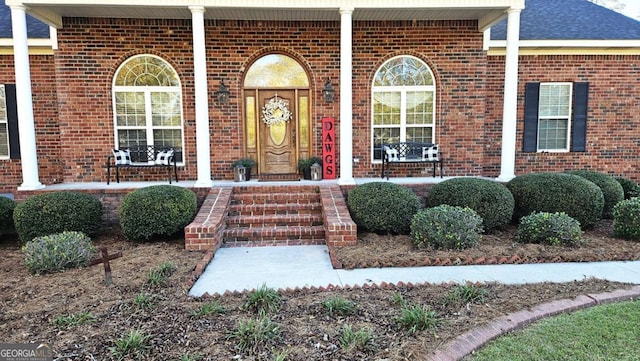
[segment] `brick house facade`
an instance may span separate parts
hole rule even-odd
[[[172,66],[181,81],[184,164],[180,166],[181,179],[199,180],[198,161],[196,74],[194,68],[194,27],[191,19],[121,18],[95,17],[61,17],[56,34],[58,47],[48,54],[33,54],[29,56],[39,180],[43,184],[106,181],[105,160],[114,145],[113,80],[120,66],[133,56],[147,54],[159,57]],[[354,20],[351,24],[351,123],[352,137],[349,160],[356,158],[349,173],[356,178],[380,176],[380,162],[372,157],[372,85],[377,71],[389,60],[399,56],[412,56],[429,66],[435,80],[435,138],[445,155],[446,176],[479,176],[499,178],[506,162],[502,157],[506,77],[504,46],[487,47],[487,35],[478,29],[482,19],[389,20],[383,19]],[[525,52],[521,44],[517,67],[517,91],[514,175],[532,172],[587,168],[640,180],[636,154],[640,154],[640,115],[637,111],[640,100],[640,42],[635,47],[607,48],[598,46],[564,52],[552,47]],[[233,180],[231,162],[247,154],[246,108],[243,83],[247,71],[255,61],[268,54],[283,54],[295,60],[309,76],[311,154],[321,155],[321,118],[334,117],[338,126],[345,111],[341,106],[343,88],[341,68],[341,20],[204,19],[208,115],[210,176],[212,180]],[[586,147],[584,152],[523,152],[525,101],[525,85],[531,82],[580,82],[589,84]],[[18,159],[0,159],[3,175],[0,185],[0,193],[14,193],[23,182],[23,163]],[[0,53],[0,84],[15,84],[14,56]],[[336,90],[336,102],[325,102],[321,95],[326,78],[331,80]],[[163,173],[152,171],[126,174],[126,180],[162,179]],[[420,168],[413,164],[395,168],[393,176],[420,176]],[[230,91],[229,102],[219,104],[215,97],[222,78]],[[519,7],[520,1],[496,1],[504,3],[505,11]],[[339,176],[345,163],[343,159],[336,164]],[[337,155],[344,154],[341,143],[336,141]],[[336,136],[340,139],[343,128],[337,127]]]

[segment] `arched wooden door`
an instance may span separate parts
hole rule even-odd
[[[243,93],[244,99],[244,122],[245,138],[244,147],[245,155],[257,161],[257,174],[288,174],[297,173],[298,159],[311,157],[312,142],[311,131],[311,105],[309,79],[307,74],[297,61],[283,54],[269,54],[259,59],[250,66],[245,76]]]

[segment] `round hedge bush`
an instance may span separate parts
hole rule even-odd
[[[13,227],[13,216],[14,210],[16,206],[16,202],[13,200],[6,197],[0,196],[0,235],[8,233]]]
[[[604,197],[599,187],[595,184],[580,176],[564,173],[531,173],[516,177],[507,183],[507,187],[511,192],[515,199],[514,220],[517,224],[521,218],[535,212],[564,212],[579,222],[583,230],[592,226],[601,219],[604,202]]]
[[[611,219],[612,217],[613,208],[616,204],[624,199],[624,190],[618,181],[612,176],[594,171],[584,170],[577,170],[573,171],[568,171],[567,173],[580,176],[596,184],[602,191],[604,198],[604,204],[602,217],[606,219]]]
[[[419,197],[410,190],[402,186],[396,184],[383,182],[371,182],[356,187],[348,193],[347,204],[351,215],[355,223],[360,227],[366,230],[379,233],[409,234],[410,226],[412,218],[419,210],[421,206]]]
[[[66,231],[79,231],[90,237],[95,235],[101,230],[103,211],[103,207],[100,201],[92,195],[75,192],[54,192],[40,194],[30,197],[16,205],[13,217],[16,230],[21,241],[25,243],[36,237],[59,233]]]
[[[630,199],[621,201],[614,207],[613,214],[613,236],[626,239],[640,240],[640,198],[635,197]]]
[[[434,207],[443,204],[472,208],[483,220],[483,229],[489,230],[501,227],[511,222],[514,209],[514,200],[513,196],[507,187],[500,183],[485,179],[471,178],[453,178],[437,184],[430,188],[426,198],[426,203],[427,207]]]
[[[196,214],[197,202],[195,193],[189,189],[168,185],[158,185],[137,189],[125,195],[119,209],[120,224],[124,235],[129,239],[135,241],[147,241],[158,236],[170,236],[182,230],[192,221]]]
[[[444,204],[434,207],[425,209],[417,213],[413,218],[411,224],[411,234],[414,246],[419,249],[429,247],[436,249],[454,249],[459,250],[475,246],[481,240],[482,226],[482,218],[474,211],[470,208],[466,207],[452,206]]]
[[[70,231],[35,238],[28,242],[22,248],[25,258],[25,263],[29,271],[34,274],[40,274],[58,272],[65,269],[82,267],[86,266],[97,252],[92,243],[91,239],[81,232]]]
[[[516,240],[521,243],[546,244],[550,245],[577,246],[582,243],[582,231],[580,227],[580,223],[566,214],[561,212],[554,213],[542,212],[537,212],[521,218],[516,237]]]
[[[635,197],[639,197],[640,195],[640,186],[635,182],[627,178],[621,177],[615,177],[616,181],[622,186],[624,193],[624,199],[629,199]]]

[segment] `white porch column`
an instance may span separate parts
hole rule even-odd
[[[338,180],[338,184],[343,185],[349,185],[356,184],[352,174],[353,170],[352,161],[353,155],[352,98],[352,14],[353,8],[345,9],[340,9],[341,19],[340,56],[340,151],[340,175]]]
[[[18,190],[32,190],[44,188],[39,180],[34,118],[31,81],[28,43],[27,36],[26,15],[24,6],[11,6],[14,58],[18,120],[21,159],[23,183],[18,188]]]
[[[504,101],[503,108],[502,142],[501,157],[501,171],[497,180],[507,182],[515,177],[516,128],[517,116],[518,67],[519,43],[520,14],[523,9],[513,8],[508,10],[507,31],[505,65]]]
[[[201,6],[190,6],[189,8],[192,14],[193,49],[194,65],[195,116],[196,128],[196,145],[197,179],[195,185],[197,187],[212,187],[210,156],[210,141],[209,118],[207,77],[204,17],[205,8]]]

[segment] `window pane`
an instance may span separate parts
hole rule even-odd
[[[541,117],[567,117],[570,115],[571,99],[571,84],[541,84],[540,91],[539,113]]]
[[[120,68],[115,78],[115,86],[179,86],[179,79],[176,73],[170,65],[160,58],[153,56],[146,55],[131,58]]]
[[[560,150],[567,149],[567,141],[568,121],[565,119],[540,119],[539,124],[538,149],[545,150]]]
[[[151,95],[152,121],[152,126],[181,126],[181,113],[180,94],[169,92],[152,92]]]
[[[401,113],[401,92],[376,92],[374,95],[374,105],[373,109],[374,125],[399,125],[401,121],[400,115]]]
[[[181,130],[175,129],[158,129],[153,131],[154,143],[155,148],[174,148],[175,152],[175,157],[177,162],[182,162],[182,145]]]
[[[145,130],[118,130],[118,147],[123,148],[135,146],[140,146],[147,145],[146,134]]]
[[[408,125],[417,124],[432,124],[433,120],[433,92],[407,92],[406,105],[407,109],[406,122]]]
[[[9,157],[9,149],[8,126],[7,110],[5,89],[4,85],[0,85],[0,157]]]
[[[407,141],[432,143],[432,127],[411,127],[407,129],[407,133],[406,138]]]
[[[140,92],[115,92],[116,102],[116,116],[117,126],[145,126],[145,110],[144,93]]]
[[[305,71],[296,60],[285,55],[281,54],[270,54],[259,59],[251,65],[245,77],[244,87],[284,87],[288,86],[293,87],[309,87],[309,81]]]
[[[400,141],[400,128],[373,128],[374,134],[374,159],[378,160],[382,160],[381,153],[381,148],[383,143],[392,143]]]
[[[400,57],[389,60],[385,63],[376,74],[374,81],[374,86],[421,86],[434,85],[433,76],[429,68],[423,62],[416,58],[410,57]]]

